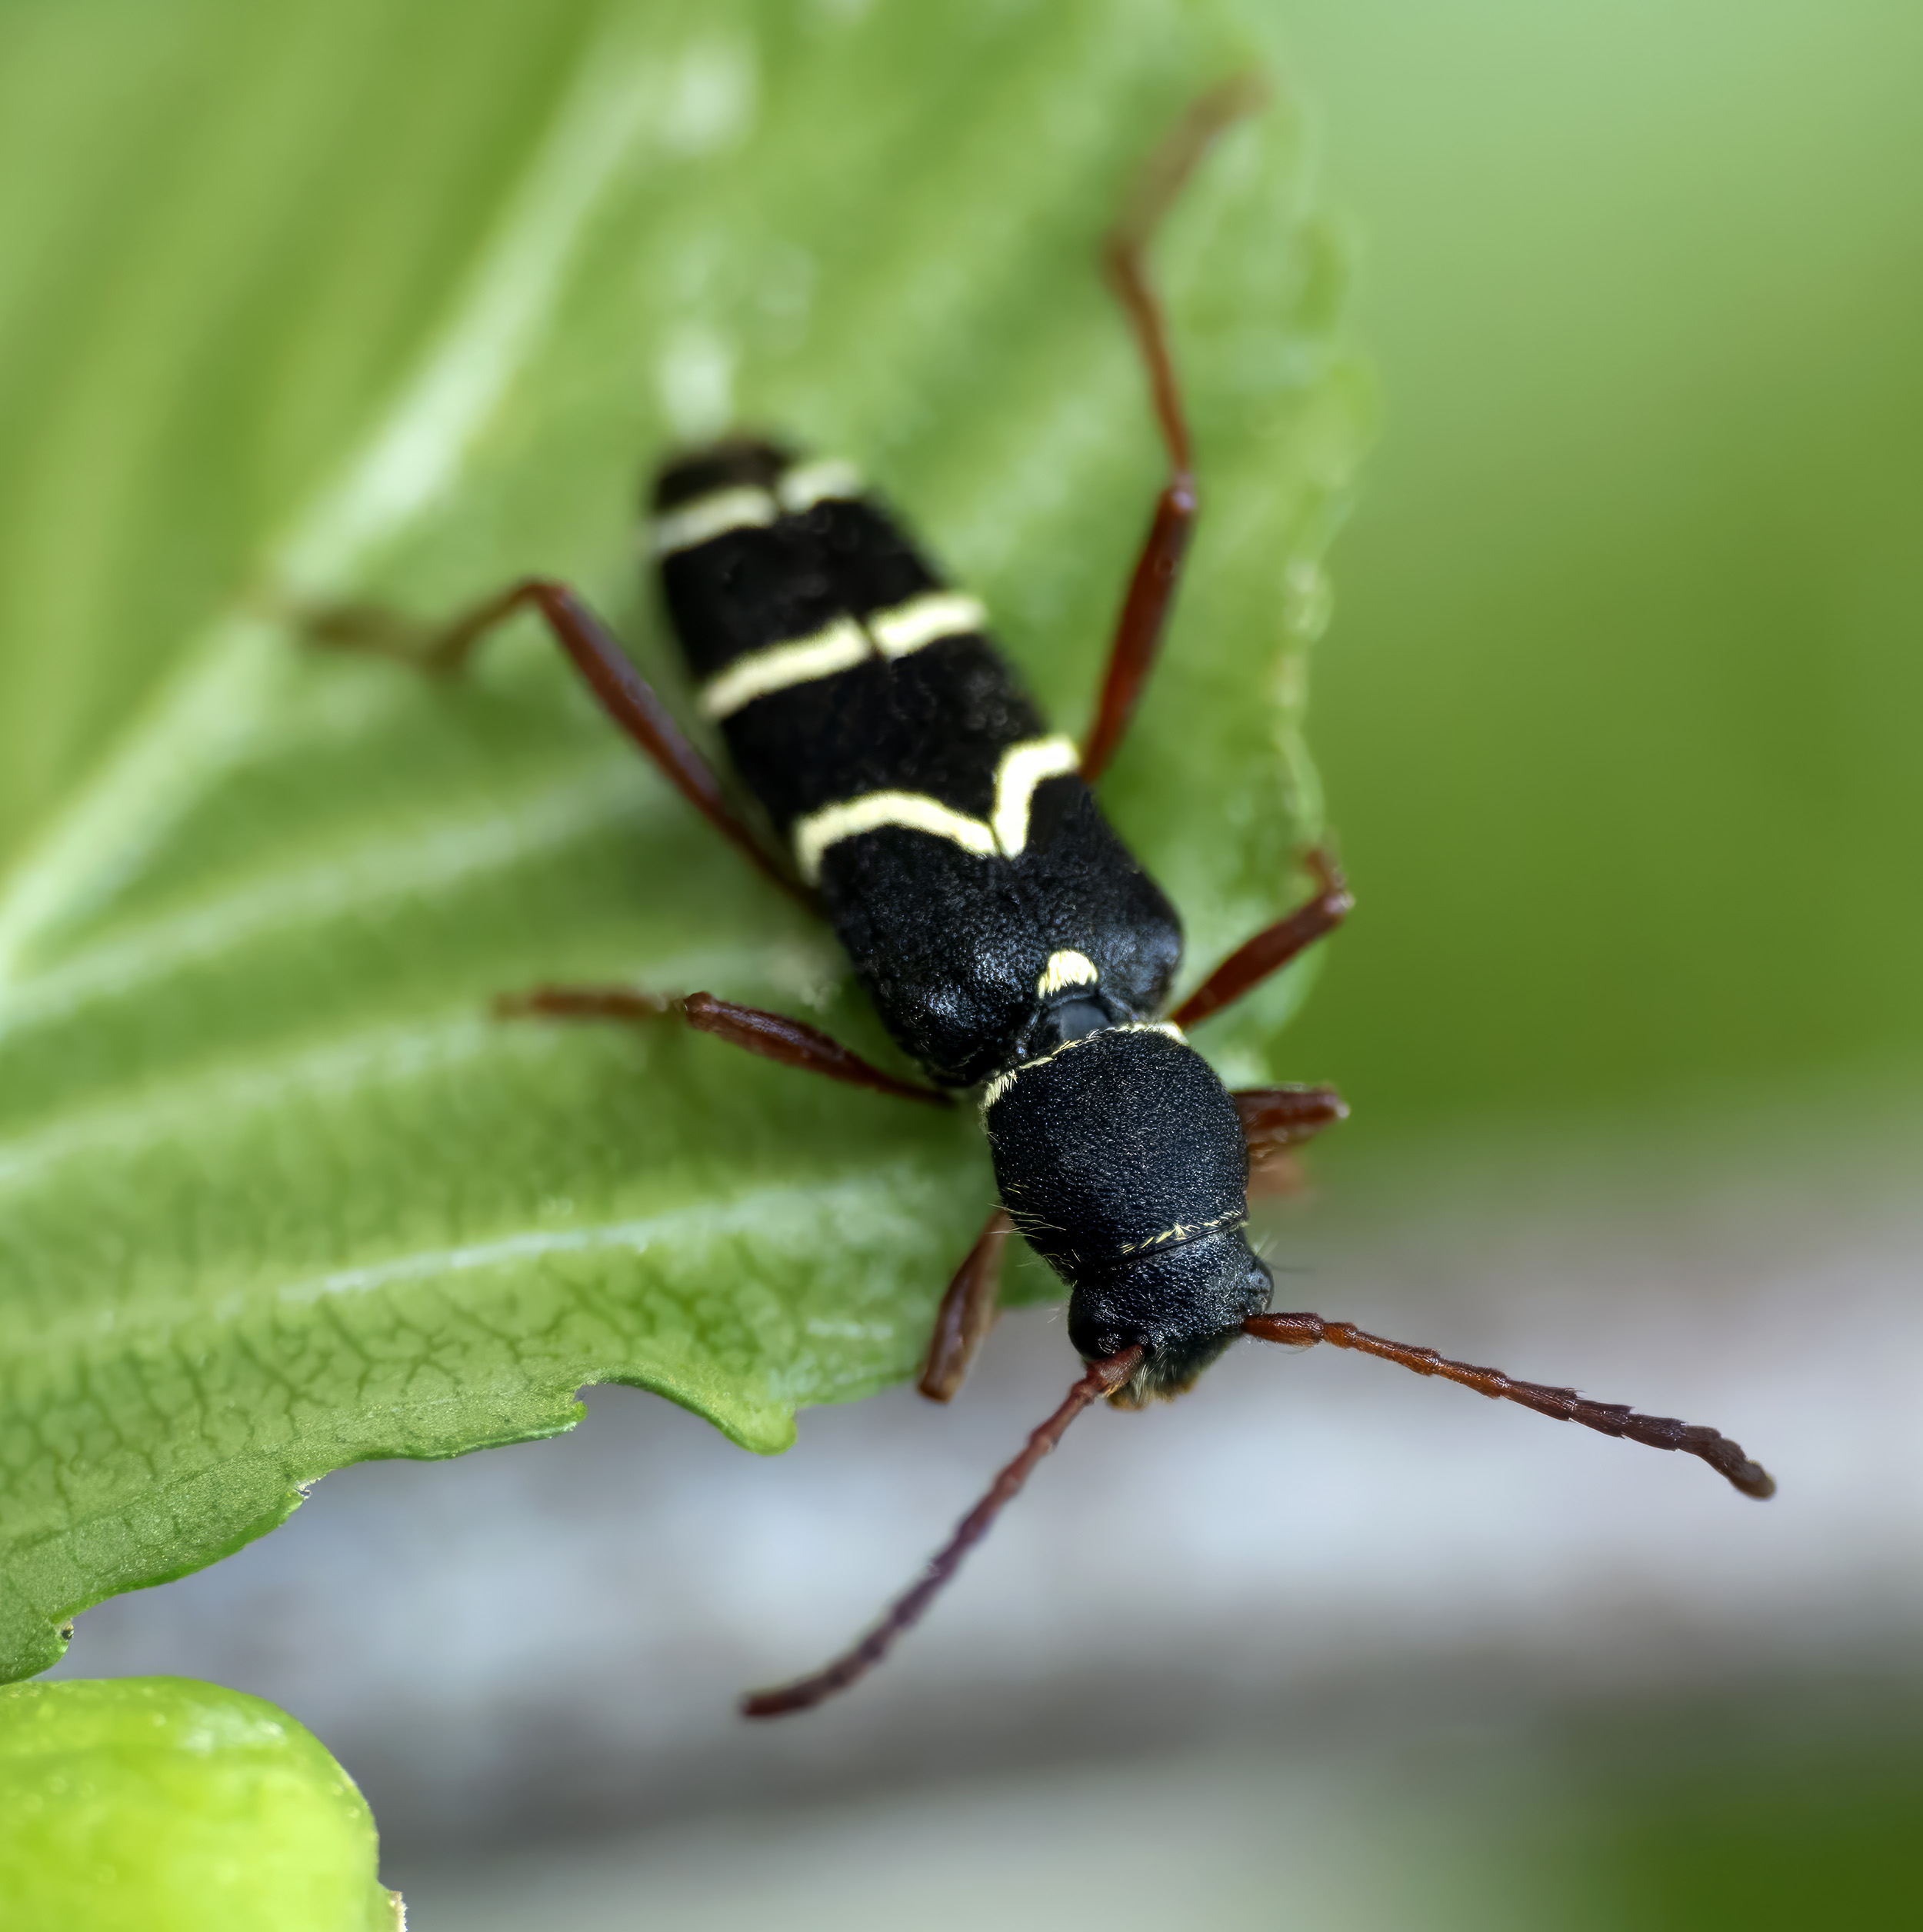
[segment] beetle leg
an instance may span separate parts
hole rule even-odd
[[[1276,1087],[1238,1090],[1231,1094],[1249,1147],[1292,1148],[1348,1117],[1348,1108],[1334,1088],[1326,1086],[1289,1084]]]
[[[1013,1225],[1005,1211],[998,1206],[990,1215],[978,1237],[958,1269],[942,1298],[918,1388],[928,1399],[945,1403],[952,1400],[996,1317],[1003,1250]]]
[[[1239,998],[1340,924],[1355,903],[1339,869],[1323,848],[1315,848],[1306,855],[1306,864],[1318,881],[1318,894],[1279,921],[1256,934],[1225,960],[1170,1016],[1174,1022],[1184,1028],[1198,1023]]]
[[[680,996],[653,994],[622,986],[539,986],[524,994],[502,996],[495,1004],[498,1017],[606,1019],[631,1021],[678,1017],[692,1028],[779,1064],[889,1095],[946,1108],[949,1097],[936,1089],[897,1079],[805,1022],[716,998],[704,991]]]
[[[1347,1117],[1348,1109],[1338,1093],[1330,1086],[1290,1085],[1236,1091],[1230,1094],[1240,1117],[1250,1159],[1248,1191],[1251,1196],[1280,1196],[1298,1192],[1305,1183],[1290,1150]]]
[[[518,581],[450,621],[439,624],[423,622],[375,605],[346,605],[305,608],[297,617],[304,635],[318,646],[392,656],[432,674],[449,675],[461,671],[482,637],[524,608],[538,614],[607,713],[689,803],[782,889],[814,910],[813,901],[732,811],[720,782],[604,625],[568,586],[554,580],[531,577]]]
[[[1094,784],[1118,750],[1155,662],[1198,511],[1191,446],[1171,351],[1165,315],[1145,273],[1145,251],[1171,203],[1221,130],[1264,105],[1267,91],[1256,77],[1242,75],[1203,95],[1150,158],[1122,212],[1104,241],[1102,266],[1111,288],[1123,307],[1147,371],[1157,424],[1166,451],[1169,468],[1118,615],[1095,720],[1083,751],[1079,769],[1085,781]]]

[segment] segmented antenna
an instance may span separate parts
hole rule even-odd
[[[775,1717],[812,1707],[852,1685],[885,1657],[900,1637],[912,1627],[959,1568],[968,1551],[985,1536],[1002,1509],[1021,1489],[1031,1471],[1055,1447],[1075,1419],[1090,1404],[1127,1381],[1147,1351],[1138,1344],[1091,1364],[1058,1408],[1030,1435],[1021,1452],[1000,1472],[985,1496],[958,1526],[948,1544],[931,1560],[921,1580],[891,1605],[875,1627],[844,1654],[819,1671],[784,1686],[749,1694],[741,1700],[743,1714],[753,1719]]]
[[[1538,1413],[1657,1448],[1688,1453],[1701,1458],[1745,1495],[1765,1500],[1775,1494],[1775,1481],[1760,1465],[1748,1459],[1739,1445],[1708,1426],[1686,1424],[1677,1418],[1640,1415],[1627,1405],[1600,1403],[1581,1397],[1575,1390],[1516,1381],[1500,1371],[1443,1357],[1431,1348],[1412,1347],[1371,1334],[1345,1321],[1328,1321],[1312,1313],[1258,1314],[1244,1321],[1243,1331],[1262,1340],[1289,1345],[1331,1344],[1388,1360],[1424,1376],[1438,1375],[1489,1397],[1512,1401]]]

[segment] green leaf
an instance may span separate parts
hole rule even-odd
[[[1160,467],[1140,368],[1095,268],[1095,242],[1146,150],[1205,84],[1275,56],[1231,5],[617,5],[581,9],[202,2],[160,33],[138,9],[91,1],[0,22],[0,87],[52,148],[25,229],[98,319],[61,330],[27,291],[0,305],[0,414],[37,425],[0,448],[0,497],[86,507],[20,561],[0,661],[13,862],[0,901],[0,1670],[44,1669],[76,1609],[202,1565],[282,1521],[314,1478],[358,1458],[445,1455],[570,1427],[582,1384],[618,1380],[667,1394],[755,1450],[785,1447],[797,1405],[860,1396],[912,1368],[940,1291],[992,1196],[974,1124],[804,1079],[685,1032],[494,1022],[490,996],[543,978],[622,978],[805,1013],[872,1056],[899,1063],[823,933],[736,861],[612,732],[530,624],[495,640],[462,685],[303,651],[275,615],[298,597],[373,597],[437,612],[535,568],[576,581],[672,688],[630,529],[638,476],[669,442],[741,421],[856,457],[995,613],[998,633],[1065,729],[1079,729]],[[1310,202],[1301,117],[1285,93],[1211,157],[1158,246],[1197,429],[1206,518],[1165,663],[1104,799],[1184,910],[1196,973],[1297,895],[1291,854],[1320,817],[1298,731],[1325,545],[1361,437],[1367,388],[1334,341],[1341,254]],[[1291,973],[1200,1039],[1232,1079],[1258,1078],[1306,981]],[[1055,1291],[1035,1263],[1013,1271],[1016,1299]]]
[[[157,1677],[8,1686],[0,1694],[0,1894],[20,1932],[61,1927],[99,1932],[393,1932],[402,1923],[399,1897],[378,1884],[375,1822],[358,1787],[316,1739],[288,1715],[260,1699],[192,1680]]]

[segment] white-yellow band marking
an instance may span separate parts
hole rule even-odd
[[[698,547],[735,529],[768,526],[775,521],[778,513],[775,497],[767,490],[755,485],[728,487],[690,501],[656,518],[652,526],[653,548],[658,558]]]
[[[756,698],[855,668],[878,653],[885,658],[898,659],[947,637],[978,632],[985,623],[986,611],[977,598],[951,592],[929,593],[861,620],[840,617],[811,635],[772,645],[739,658],[703,687],[699,701],[703,715],[715,721],[725,718]]]
[[[852,464],[842,459],[829,458],[807,461],[792,467],[778,478],[775,491],[784,514],[798,514],[824,501],[852,499],[861,496],[864,485],[861,474]]]
[[[1057,736],[1017,743],[1003,752],[997,769],[995,805],[990,821],[971,818],[924,794],[882,790],[827,807],[796,821],[791,833],[798,868],[808,884],[818,883],[822,856],[832,845],[845,838],[895,824],[945,838],[978,856],[1018,857],[1025,847],[1034,791],[1046,778],[1077,769],[1079,755],[1071,740]]]
[[[863,489],[863,479],[853,465],[839,459],[822,459],[795,465],[781,475],[772,490],[756,484],[728,485],[664,512],[654,521],[652,534],[654,553],[658,558],[700,546],[735,529],[769,526],[781,515],[800,514],[821,501],[858,498]]]
[[[870,613],[863,621],[882,655],[890,658],[899,658],[948,637],[979,633],[985,628],[987,615],[985,606],[975,597],[950,591],[926,593],[890,609]]]
[[[927,794],[882,790],[824,808],[797,821],[792,831],[797,864],[805,881],[818,883],[822,857],[832,845],[847,838],[894,825],[917,830],[947,839],[980,857],[995,855],[995,838],[988,824],[955,811]]]
[[[984,1088],[980,1104],[983,1116],[1012,1088],[1019,1076],[1045,1065],[1081,1046],[1117,1034],[1150,1031],[1163,1034],[1185,1046],[1185,1035],[1173,1021],[1132,1022],[1098,1029],[1066,1042],[1048,1054],[995,1075]]]
[[[1080,754],[1073,741],[1061,734],[1016,744],[1002,754],[996,775],[996,800],[992,824],[996,843],[1005,856],[1018,856],[1026,844],[1034,791],[1047,778],[1078,770]]]
[[[757,698],[790,687],[832,675],[871,660],[869,638],[854,620],[840,617],[811,635],[743,656],[708,682],[701,690],[698,705],[703,716],[718,721],[726,718]]]
[[[1071,986],[1096,984],[1099,974],[1091,961],[1079,951],[1065,950],[1052,954],[1037,982],[1037,994],[1045,998]]]

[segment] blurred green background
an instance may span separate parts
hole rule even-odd
[[[1307,1061],[1342,1078],[1371,1129],[1424,1129],[1468,1113],[1661,1108],[1687,1090],[1788,1088],[1837,1073],[1913,1073],[1923,1039],[1923,11],[1889,0],[1676,5],[1305,0],[1284,10],[1326,129],[1331,191],[1364,238],[1358,326],[1383,375],[1388,426],[1336,561],[1338,619],[1316,668],[1314,738],[1362,907],[1301,1029]]]
[[[1397,1213],[1434,1165],[1469,1179],[1495,1226],[1510,1184],[1496,1154],[1461,1163],[1465,1144],[1613,1174],[1651,1148],[1681,1190],[1763,1144],[1807,1163],[1811,1246],[1848,1236],[1851,1182],[1907,1195],[1923,1064],[1920,614],[1923,604],[1923,9],[1896,0],[1277,0],[1294,88],[1317,105],[1329,198],[1351,223],[1361,262],[1354,325],[1381,373],[1385,431],[1334,561],[1337,616],[1316,657],[1311,734],[1360,906],[1297,1030],[1301,1075],[1339,1081],[1356,1114],[1319,1170],[1345,1214]],[[1430,1743],[1352,1787],[1357,1855],[1423,1865],[1374,1923],[1760,1928],[1899,1924],[1913,1911],[1923,1778],[1915,1677],[1843,1620],[1796,1681],[1776,1671],[1699,1693],[1684,1675],[1633,1699],[1565,1686],[1513,1737]],[[58,631],[66,600],[122,599],[131,636],[159,635],[246,565],[232,531],[268,526],[326,447],[331,414],[390,379],[402,355],[412,261],[399,197],[387,279],[370,277],[368,314],[318,318],[231,473],[246,511],[154,555],[87,558],[75,534],[130,456],[103,421],[75,449],[68,496],[3,507],[11,619]],[[8,803],[21,809],[118,699],[62,684],[57,657],[7,669],[6,701],[44,708],[45,771],[3,774]],[[418,152],[505,151],[528,102],[462,95],[460,47]],[[182,271],[246,274],[262,305],[298,302],[302,270],[263,237],[146,238],[182,250]],[[85,133],[25,152],[19,115],[3,173],[85,164]],[[554,7],[528,98],[574,51],[572,11]],[[0,428],[33,435],[38,398],[9,394],[0,370]],[[165,9],[127,8],[125,25],[174,58]],[[286,104],[218,105],[270,124],[306,98],[292,76]],[[496,25],[526,17],[515,7],[477,9],[474,59]],[[45,569],[50,529],[81,575]],[[219,103],[217,65],[181,74]],[[108,331],[110,291],[80,291]],[[366,165],[405,166],[382,137]],[[96,218],[120,218],[111,181]]]
[[[1361,904],[1298,1029],[1305,1073],[1340,1078],[1357,1118],[1323,1171],[1366,1190],[1365,1165],[1394,1151],[1401,1181],[1454,1140],[1572,1145],[1631,1168],[1645,1134],[1674,1163],[1771,1138],[1855,1166],[1857,1134],[1913,1114],[1923,1038],[1923,10],[1891,0],[1537,3],[1533,0],[1298,0],[1284,8],[1303,85],[1322,112],[1331,192],[1363,240],[1357,324],[1382,374],[1387,427],[1334,563],[1338,616],[1316,664],[1312,736]],[[1588,1720],[1564,1744],[1575,1787],[1548,1800],[1511,1790],[1518,1853],[1550,1921],[1682,1927],[1893,1924],[1917,1910],[1912,1855],[1923,1826],[1923,1748],[1914,1697],[1802,1698],[1783,1684],[1745,1700]]]

